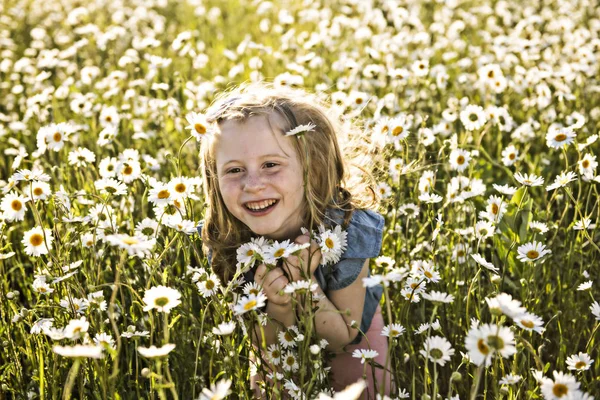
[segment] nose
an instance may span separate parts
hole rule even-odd
[[[262,175],[258,172],[251,172],[249,171],[246,175],[245,179],[243,181],[243,190],[250,192],[257,192],[265,188],[265,184]]]

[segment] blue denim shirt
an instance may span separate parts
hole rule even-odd
[[[357,278],[366,260],[378,256],[381,249],[384,226],[384,218],[379,214],[370,210],[354,210],[347,228],[347,247],[337,264],[324,266],[319,264],[315,272],[315,278],[324,292],[343,289],[352,284]],[[360,331],[366,333],[369,328],[383,293],[383,286],[378,286],[366,288],[365,301],[361,320]],[[340,210],[328,209],[326,215],[333,224],[342,225],[344,213]],[[250,282],[254,281],[254,270],[250,270],[244,274],[246,281]],[[359,333],[350,344],[358,344],[362,339],[363,335]],[[200,233],[202,224],[197,229]],[[208,256],[210,262],[210,252]]]

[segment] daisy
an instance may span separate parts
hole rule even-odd
[[[158,230],[159,226],[158,222],[156,220],[149,218],[145,218],[137,224],[134,232],[136,236],[144,236],[149,239],[155,236]]]
[[[64,334],[66,338],[74,340],[79,338],[88,331],[89,327],[89,323],[84,315],[79,319],[71,320],[68,324],[64,329]]]
[[[195,189],[196,185],[189,178],[183,177],[177,177],[172,179],[168,182],[168,186],[170,191],[175,198],[193,198],[197,197],[192,193]]]
[[[364,364],[366,360],[374,359],[376,357],[380,355],[377,351],[369,349],[355,349],[352,354],[352,357],[361,359],[361,364]]]
[[[404,114],[400,116],[392,119],[388,123],[389,129],[387,133],[389,139],[391,143],[398,142],[407,138],[409,134],[409,130],[411,126],[410,122]]]
[[[316,125],[313,125],[315,124],[309,122],[308,124],[300,125],[299,125],[285,133],[285,136],[302,136],[304,133],[309,132],[313,132]]]
[[[522,376],[518,375],[508,374],[506,375],[500,379],[499,383],[502,385],[512,385],[517,383],[522,380]]]
[[[486,208],[486,212],[485,214],[488,219],[495,222],[499,222],[503,215],[507,210],[507,205],[502,197],[492,195],[488,198]]]
[[[361,379],[355,383],[348,385],[346,388],[339,392],[336,392],[332,397],[324,393],[320,393],[316,400],[356,400],[360,398],[364,390],[367,386],[365,381]]]
[[[452,170],[457,170],[460,172],[464,171],[468,166],[471,159],[471,153],[465,150],[457,149],[452,150],[449,156],[450,162],[450,166]]]
[[[465,346],[468,351],[469,356],[472,362],[480,367],[483,364],[490,367],[492,357],[495,353],[499,353],[502,357],[507,358],[516,353],[516,349],[514,339],[514,335],[509,328],[504,327],[493,324],[485,324],[481,326],[472,326],[465,340]]]
[[[235,315],[240,315],[252,310],[254,310],[265,306],[266,297],[262,291],[257,295],[250,294],[249,296],[242,297],[234,307],[233,310]]]
[[[33,171],[26,169],[21,169],[14,173],[11,178],[16,182],[24,180],[27,181],[40,181],[47,182],[50,180],[50,176],[42,171],[43,170],[35,169]]]
[[[88,345],[62,346],[53,346],[53,352],[64,357],[75,358],[89,358],[100,359],[104,357],[103,351],[103,347],[95,345]]]
[[[492,184],[495,190],[496,190],[500,193],[509,196],[511,196],[515,194],[518,188],[507,185],[502,185]]]
[[[450,294],[445,293],[436,291],[432,291],[428,293],[423,293],[421,296],[425,299],[438,303],[452,303],[454,300],[454,296]]]
[[[386,199],[390,197],[392,194],[392,190],[390,185],[385,182],[379,182],[377,185],[377,189],[376,189],[380,194],[382,199]]]
[[[201,393],[199,400],[221,400],[228,396],[231,392],[230,389],[232,381],[228,379],[221,379],[215,384],[211,384],[210,391],[208,388],[204,388]]]
[[[207,298],[217,293],[221,286],[220,280],[216,274],[210,273],[205,280],[196,283],[198,289],[201,295],[205,298]]]
[[[159,285],[146,290],[144,296],[143,300],[145,304],[143,310],[148,311],[155,309],[160,312],[169,313],[171,309],[172,309],[180,304],[181,293],[178,290]]]
[[[420,207],[413,203],[409,203],[403,205],[398,209],[401,214],[407,216],[408,219],[410,219],[418,217],[420,213]]]
[[[94,162],[96,158],[95,154],[88,149],[83,147],[79,147],[75,150],[69,152],[68,156],[68,160],[69,164],[78,167],[84,167],[88,164]]]
[[[43,277],[37,278],[33,281],[32,286],[34,290],[38,293],[47,295],[53,293],[54,289],[50,287],[48,283],[46,282],[46,278],[45,276]]]
[[[117,166],[117,170],[116,170],[118,178],[125,183],[130,183],[137,179],[141,176],[141,166],[139,162],[140,161],[131,160],[120,162]]]
[[[502,152],[502,163],[506,166],[512,166],[519,158],[519,153],[515,146],[513,145],[509,145],[509,146],[505,148]]]
[[[411,66],[411,70],[416,77],[424,77],[428,75],[429,71],[429,60],[423,59],[419,59],[421,60],[415,60]]]
[[[520,327],[528,331],[534,331],[538,333],[538,334],[542,334],[545,330],[543,327],[544,322],[541,318],[534,314],[527,312],[520,315],[513,317],[514,322]]]
[[[553,371],[554,380],[548,378],[544,378],[541,383],[541,392],[546,400],[563,400],[576,398],[582,393],[579,391],[580,383],[576,381],[575,377],[570,374],[557,371]]]
[[[466,130],[471,131],[479,129],[485,124],[487,120],[486,115],[484,109],[480,106],[471,104],[466,106],[464,110],[460,114],[460,119]]]
[[[475,234],[476,238],[480,239],[484,239],[493,236],[495,231],[495,227],[493,223],[490,221],[480,220],[482,221],[478,221],[475,227]]]
[[[575,222],[573,229],[576,230],[585,230],[589,228],[591,223],[591,219],[589,218],[584,218],[583,220],[579,220]]]
[[[339,225],[332,230],[323,231],[318,238],[318,242],[320,243],[322,258],[321,263],[324,265],[337,263],[341,257],[346,248],[347,242],[347,232],[343,231]]]
[[[96,334],[93,340],[96,345],[113,349],[115,348],[115,342],[111,335],[106,333],[99,333],[97,334]]]
[[[231,334],[232,334],[235,329],[236,325],[234,321],[233,321],[221,323],[216,327],[215,326],[212,330],[213,334],[223,336],[227,336]]]
[[[590,307],[590,309],[592,313],[597,321],[600,321],[600,306],[598,302],[596,301],[594,301]]]
[[[420,354],[429,359],[430,361],[435,362],[442,366],[444,366],[447,361],[450,361],[451,356],[453,355],[455,351],[448,340],[440,336],[435,336],[433,337],[428,337],[425,341],[424,346],[424,350],[420,350]]]
[[[268,347],[267,351],[267,355],[268,359],[274,366],[278,366],[280,363],[282,355],[281,349],[279,345],[277,344],[272,344]]]
[[[576,135],[571,128],[551,128],[546,135],[546,142],[549,147],[557,149],[567,145],[572,144],[576,136]]]
[[[279,332],[278,337],[280,345],[285,349],[296,347],[296,343],[300,333],[298,329],[295,325],[291,325],[285,330]]]
[[[546,191],[550,191],[558,188],[566,186],[567,184],[576,179],[577,179],[577,177],[576,173],[575,173],[571,171],[567,172],[561,172],[561,174],[557,176],[556,177],[554,182],[546,187]]]
[[[308,280],[297,281],[291,282],[284,288],[284,292],[290,294],[297,293],[302,294],[310,292],[314,292],[313,293],[317,291],[318,285],[316,282],[312,282]]]
[[[596,160],[596,156],[588,153],[578,162],[578,167],[580,175],[593,175],[595,170],[599,163]]]
[[[537,260],[548,254],[551,254],[551,250],[546,249],[545,245],[540,242],[533,241],[520,246],[517,248],[518,254],[517,259],[523,262],[532,262]]]
[[[514,178],[521,184],[525,186],[540,186],[544,183],[544,179],[543,177],[539,177],[533,174],[527,175],[529,174],[524,174],[524,175],[519,172],[518,172],[514,174]]]
[[[594,361],[587,353],[579,352],[579,354],[569,356],[566,361],[569,370],[575,370],[579,372],[584,371],[590,369],[591,365]]]
[[[130,256],[137,256],[140,258],[144,258],[145,256],[150,254],[156,242],[155,238],[148,239],[142,236],[132,236],[125,234],[110,234],[105,237],[105,240],[112,245],[120,248],[126,250]]]
[[[205,115],[198,113],[192,112],[186,115],[186,120],[190,124],[184,128],[189,129],[191,134],[199,141],[204,138],[208,138],[214,135],[214,129],[208,121]]]
[[[391,338],[395,338],[401,335],[405,332],[405,328],[402,325],[398,324],[385,325],[381,333],[382,336],[385,336]]]
[[[283,369],[286,371],[296,372],[299,368],[299,366],[298,361],[296,356],[293,351],[288,351],[282,358],[281,360]]]
[[[536,221],[532,221],[530,224],[530,228],[532,229],[538,233],[543,234],[547,233],[549,229],[546,223]]]
[[[522,304],[519,300],[513,299],[511,295],[505,293],[501,293],[493,298],[487,298],[485,299],[492,314],[497,315],[505,314],[512,318],[516,318],[521,315],[525,314],[528,311],[520,305]]]
[[[496,272],[500,270],[492,264],[493,263],[487,261],[484,257],[479,254],[471,254],[470,256],[479,264],[484,267],[491,271]]]
[[[578,286],[577,290],[580,291],[590,290],[593,285],[593,281],[591,280],[588,281],[583,283]]]
[[[51,250],[53,241],[52,231],[49,229],[43,229],[40,227],[36,227],[26,232],[25,233],[22,242],[25,247],[25,253],[31,256],[37,257],[44,254],[48,254],[49,250]]]
[[[421,201],[425,203],[432,204],[437,203],[442,201],[443,199],[442,197],[436,194],[427,193],[423,193],[417,198]]]
[[[2,200],[0,204],[0,210],[2,210],[2,218],[6,221],[10,222],[17,221],[23,221],[25,214],[26,208],[25,203],[31,200],[24,196],[20,196],[14,193],[8,193]]]
[[[99,120],[102,127],[111,126],[118,126],[120,121],[120,117],[116,107],[114,106],[105,106],[102,110],[100,114]]]
[[[175,348],[175,344],[166,344],[159,348],[153,345],[148,348],[140,346],[137,347],[137,351],[138,351],[140,355],[146,358],[151,358],[164,357],[169,353]]]
[[[281,242],[275,240],[270,247],[265,251],[265,258],[276,260],[290,256],[292,247],[290,240],[286,240]]]
[[[60,306],[70,311],[74,312],[78,314],[82,314],[86,311],[89,306],[89,301],[84,298],[70,298],[66,297],[60,300]]]
[[[414,290],[409,287],[404,287],[401,291],[400,293],[403,298],[414,303],[416,303],[420,302],[420,297],[418,292]]]
[[[120,182],[113,178],[104,178],[94,182],[95,187],[101,194],[105,194],[110,196],[127,195],[127,186],[123,183]]]
[[[156,205],[167,205],[173,200],[174,196],[171,192],[167,184],[157,181],[151,185],[148,196],[148,201]]]

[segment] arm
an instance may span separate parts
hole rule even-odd
[[[318,303],[319,308],[316,312],[316,331],[319,337],[326,339],[329,343],[328,349],[333,352],[337,353],[342,351],[344,346],[350,343],[356,336],[359,332],[357,329],[350,327],[351,320],[355,320],[358,328],[360,327],[364,305],[366,290],[363,286],[361,278],[368,277],[369,261],[367,258],[358,277],[353,283],[342,289],[328,292],[328,296],[318,287],[318,293],[324,297]],[[347,316],[346,310],[350,311]]]

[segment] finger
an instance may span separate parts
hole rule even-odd
[[[267,273],[263,281],[263,286],[265,287],[269,287],[275,280],[284,275],[282,270],[279,268],[275,268]]]
[[[262,284],[262,283],[267,272],[267,268],[265,264],[260,264],[257,268],[255,272],[254,278],[256,283]]]
[[[306,235],[302,235],[298,236],[295,240],[295,243],[302,244],[309,243],[310,239],[310,236],[305,234]]]

